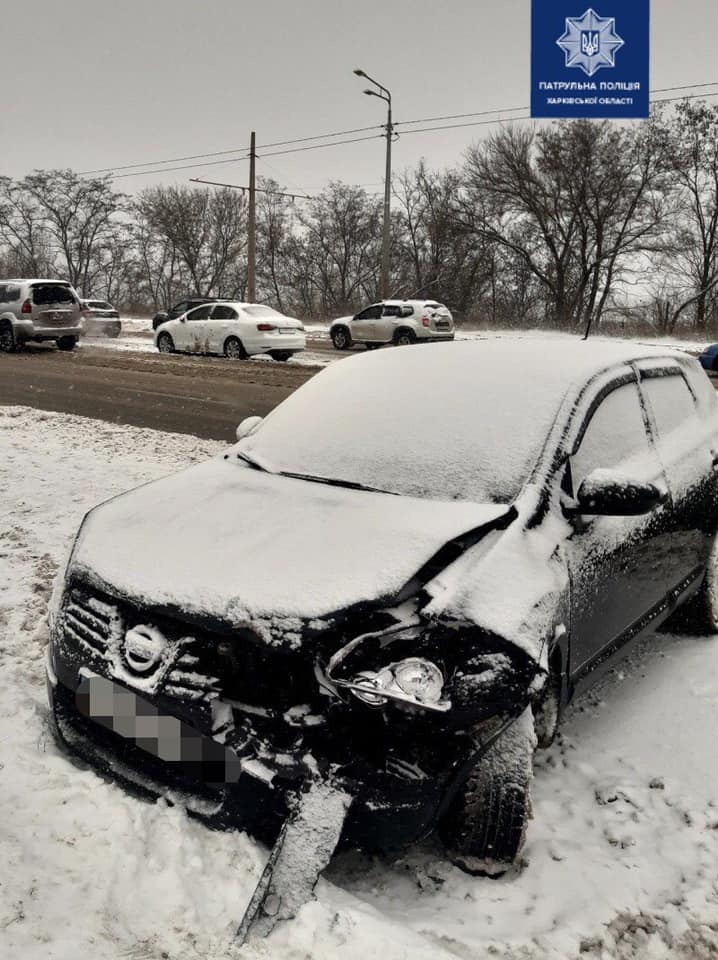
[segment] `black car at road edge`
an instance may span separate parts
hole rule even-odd
[[[453,860],[471,871],[504,867],[518,855],[526,834],[533,750],[551,744],[563,704],[681,606],[695,630],[718,630],[714,580],[718,501],[718,400],[696,361],[682,354],[618,344],[560,340],[538,346],[528,339],[438,344],[432,353],[387,351],[358,356],[326,368],[245,434],[224,456],[109,501],[87,514],[51,606],[48,687],[57,734],[64,745],[107,772],[154,795],[179,797],[215,824],[241,826],[276,844],[272,869],[281,858],[289,823],[312,820],[310,799],[320,789],[336,797],[336,824],[322,842],[321,869],[337,842],[370,850],[395,849],[438,830]],[[515,370],[532,370],[517,384]]]

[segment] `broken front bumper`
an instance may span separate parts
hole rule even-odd
[[[59,679],[48,665],[48,691],[55,734],[68,750],[143,796],[164,798],[182,804],[213,826],[225,828],[240,827],[268,843],[273,843],[301,791],[313,780],[329,783],[353,797],[340,840],[344,844],[370,851],[398,849],[419,839],[431,832],[444,799],[451,772],[450,766],[445,777],[425,777],[412,770],[406,777],[373,768],[358,760],[351,769],[329,764],[317,765],[311,753],[256,757],[245,742],[242,752],[233,750],[177,716],[177,703],[162,697],[147,698],[114,681],[86,673],[73,690]]]

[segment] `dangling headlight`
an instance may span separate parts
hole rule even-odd
[[[391,700],[424,708],[431,711],[446,712],[452,707],[450,701],[442,699],[444,677],[439,667],[427,659],[416,657],[410,657],[392,664],[376,672],[366,670],[357,674],[349,680],[332,679],[335,684],[349,689],[360,700],[370,706],[381,707]]]

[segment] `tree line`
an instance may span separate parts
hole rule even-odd
[[[590,121],[562,121],[538,127],[510,125],[469,148],[455,168],[432,171],[423,163],[395,175],[392,186],[392,289],[394,297],[435,299],[448,304],[459,320],[494,327],[540,327],[581,330],[643,324],[664,333],[718,331],[718,107],[686,100],[669,113],[657,111],[649,121],[629,125]],[[156,185],[130,197],[114,189],[111,178],[83,177],[70,170],[37,170],[21,179],[0,177],[0,276],[49,276],[67,278],[83,296],[107,298],[127,312],[150,312],[170,305],[189,294],[245,299],[247,276],[247,200],[243,193],[226,188]],[[314,198],[293,201],[274,180],[262,178],[257,196],[257,298],[303,319],[325,319],[354,311],[378,298],[382,218],[382,199],[348,183],[332,181]]]

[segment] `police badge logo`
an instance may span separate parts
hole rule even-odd
[[[568,17],[565,21],[565,33],[556,40],[557,45],[565,52],[565,67],[575,67],[583,70],[586,75],[591,77],[602,67],[615,67],[615,55],[617,50],[624,45],[624,40],[615,32],[615,19],[601,17],[590,7],[581,17],[572,18]]]

